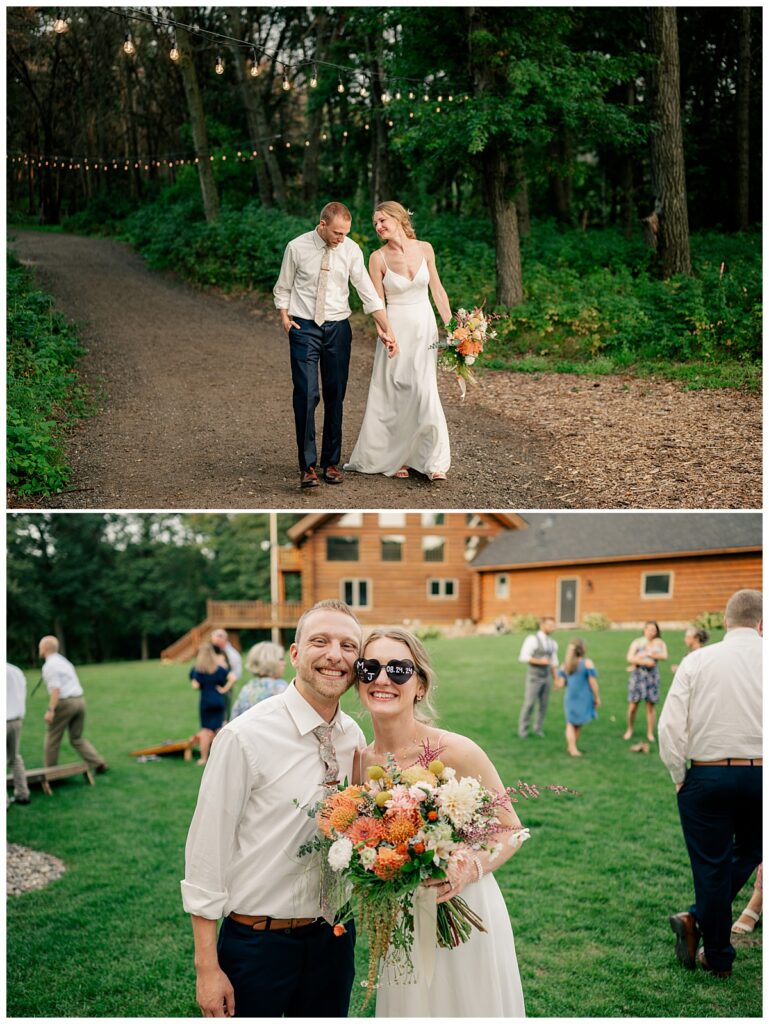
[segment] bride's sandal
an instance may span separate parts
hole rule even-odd
[[[438,481],[445,481],[447,478],[446,473],[439,471],[431,473],[429,478],[431,482]]]
[[[760,918],[760,914],[747,907],[742,912],[736,922],[732,926],[730,931],[734,934],[749,934],[753,932],[758,925]],[[744,917],[752,920],[753,924],[746,924],[741,922]]]
[[[403,466],[394,473],[394,477],[400,479],[405,479],[411,477],[407,466]]]

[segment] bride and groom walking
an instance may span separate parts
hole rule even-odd
[[[351,350],[349,287],[352,283],[362,300],[364,312],[373,315],[382,347],[377,347],[363,423],[346,470],[406,478],[412,469],[434,480],[444,480],[450,465],[449,435],[437,387],[437,329],[429,292],[445,324],[451,319],[451,307],[439,277],[431,244],[417,239],[407,210],[397,202],[381,202],[374,211],[373,224],[383,246],[372,254],[367,273],[359,246],[349,237],[352,215],[342,203],[331,202],[321,210],[318,227],[290,241],[286,248],[273,296],[289,339],[293,388],[293,404],[300,471],[300,486],[304,489],[319,486],[318,470],[328,484],[342,483],[342,418]],[[320,459],[316,446],[315,413],[323,392],[324,414]]]

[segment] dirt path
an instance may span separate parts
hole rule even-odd
[[[53,508],[288,508],[300,510],[354,508],[760,507],[760,396],[731,392],[688,393],[668,382],[600,378],[599,384],[579,377],[547,375],[537,379],[514,373],[488,373],[462,405],[454,381],[442,373],[440,387],[452,442],[452,468],[446,483],[432,484],[420,477],[405,481],[348,474],[343,485],[300,492],[294,442],[288,345],[269,298],[258,295],[235,299],[199,291],[146,268],[141,258],[122,242],[21,231],[10,241],[22,261],[33,269],[65,315],[77,322],[87,353],[81,366],[85,382],[102,397],[97,415],[81,423],[73,434],[70,455],[74,472],[70,489],[40,505]],[[361,424],[376,339],[369,317],[353,318],[354,345],[345,413],[344,457],[348,456]]]

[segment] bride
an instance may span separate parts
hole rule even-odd
[[[451,320],[450,304],[437,272],[433,248],[429,243],[417,240],[408,212],[397,202],[388,201],[377,205],[373,218],[374,227],[385,245],[370,256],[369,271],[376,290],[386,303],[388,317],[401,348],[397,359],[388,360],[386,350],[377,348],[362,428],[346,470],[406,478],[410,468],[427,476],[431,480],[444,480],[450,465],[450,449],[448,431],[438,392],[436,369],[438,332],[428,293],[428,286],[443,322]]]
[[[446,880],[435,880],[424,884],[436,887],[437,903],[459,895],[483,920],[486,932],[473,929],[469,940],[453,949],[436,948],[433,971],[421,958],[418,932],[413,945],[414,976],[403,979],[383,966],[377,992],[376,1016],[395,1017],[524,1017],[525,1011],[512,930],[504,899],[492,872],[517,851],[527,835],[510,804],[497,814],[506,831],[499,833],[503,849],[492,862],[490,853],[480,850],[457,856],[452,853]],[[356,664],[358,694],[373,723],[375,741],[361,753],[357,782],[364,780],[368,766],[384,764],[389,751],[401,769],[412,766],[426,749],[456,771],[457,777],[476,776],[485,788],[501,792],[505,788],[488,756],[471,739],[435,728],[421,708],[430,708],[430,691],[436,680],[424,647],[414,635],[399,627],[372,631],[365,644],[362,658]],[[411,674],[394,682],[384,669],[393,659],[412,669]]]

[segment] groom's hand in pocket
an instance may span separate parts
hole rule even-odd
[[[235,1015],[235,1003],[233,986],[224,972],[218,966],[199,969],[197,973],[196,994],[196,999],[204,1017],[231,1017]]]
[[[292,328],[299,330],[301,329],[299,324],[289,317],[287,311],[281,309],[281,325],[285,332],[289,333]]]

